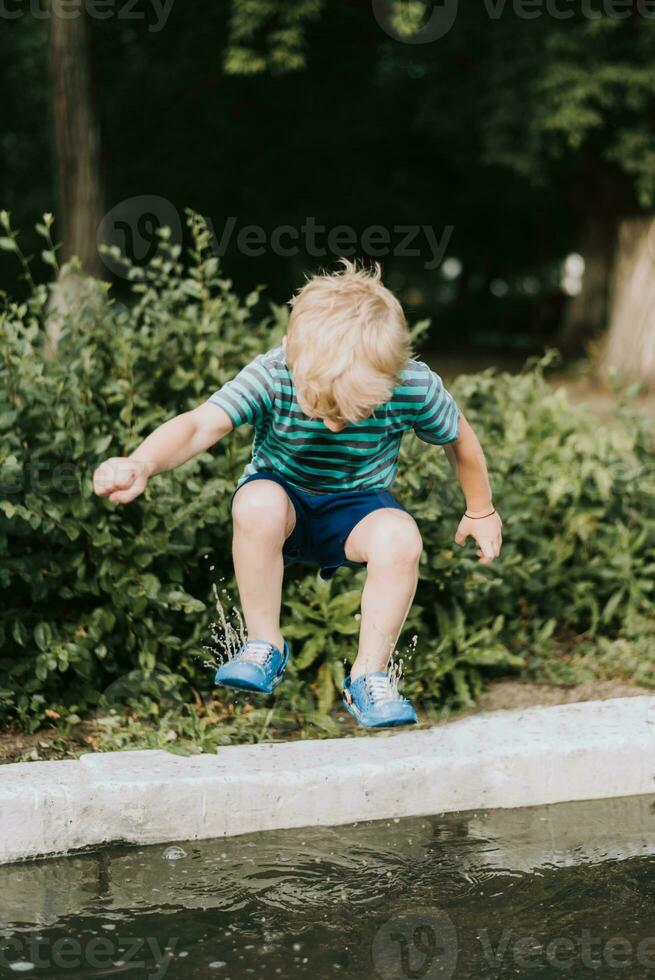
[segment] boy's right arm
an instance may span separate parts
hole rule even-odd
[[[111,502],[128,503],[144,491],[150,476],[175,468],[207,449],[228,434],[234,427],[228,415],[220,406],[208,401],[191,411],[182,414],[164,423],[151,433],[129,457],[116,457],[108,459],[97,468],[93,477],[93,490],[99,495],[108,497]]]

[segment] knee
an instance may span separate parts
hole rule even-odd
[[[395,516],[378,528],[371,545],[369,561],[383,561],[387,566],[400,567],[404,569],[417,566],[423,549],[423,542],[417,526],[411,517],[401,515]]]
[[[267,484],[263,481],[253,481],[240,489],[234,497],[232,509],[232,517],[235,529],[250,531],[269,538],[284,537],[288,519],[288,499],[283,489],[275,484]]]

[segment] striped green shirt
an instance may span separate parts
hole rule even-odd
[[[387,488],[396,476],[401,439],[405,431],[412,430],[426,443],[445,444],[457,438],[460,410],[438,375],[420,360],[409,359],[389,400],[377,408],[368,419],[348,425],[339,433],[330,432],[321,420],[308,418],[297,403],[292,376],[281,346],[257,357],[235,377],[210,397],[209,401],[223,408],[235,426],[250,423],[255,429],[251,461],[246,467],[241,479],[261,470],[274,470],[290,483],[303,489],[319,493]]]

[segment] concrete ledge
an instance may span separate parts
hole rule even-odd
[[[15,764],[0,767],[0,863],[61,853],[115,841],[154,843],[237,835],[257,831],[469,810],[522,807],[578,800],[622,797],[655,792],[655,697],[637,697],[478,715],[426,730],[359,738],[220,748],[216,754],[185,758],[157,750],[83,755],[79,761]]]

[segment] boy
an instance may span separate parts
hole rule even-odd
[[[401,305],[381,282],[379,267],[370,273],[342,259],[343,271],[314,277],[294,296],[287,335],[280,346],[257,358],[202,405],[161,425],[128,457],[103,462],[94,475],[94,492],[124,504],[139,496],[151,476],[174,468],[206,450],[242,423],[254,424],[253,456],[238,483],[232,501],[234,566],[248,639],[235,656],[216,671],[217,684],[269,694],[280,682],[290,653],[279,627],[284,564],[301,561],[320,564],[322,578],[331,578],[341,565],[366,566],[358,652],[342,692],[346,709],[365,727],[388,727],[416,722],[412,704],[400,694],[386,669],[415,594],[422,543],[415,521],[388,490],[395,476],[402,433],[412,428],[422,441],[444,446],[465,495],[467,507],[454,540],[462,546],[470,534],[477,542],[479,561],[487,563],[500,554],[502,523],[493,506],[484,456],[477,438],[440,380],[425,364],[411,358],[409,333]]]

